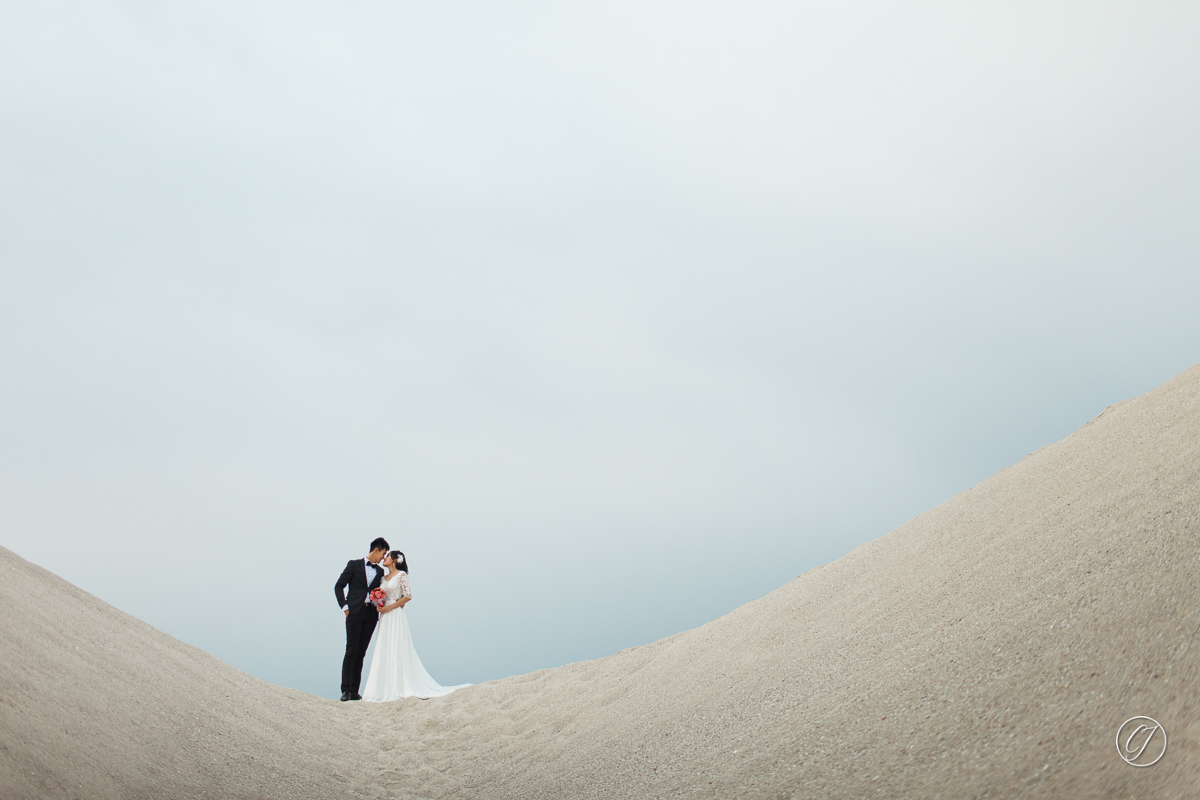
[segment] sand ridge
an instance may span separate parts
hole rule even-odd
[[[0,591],[6,610],[0,635],[0,797],[363,797],[462,798],[1111,797],[1180,798],[1200,795],[1200,666],[1195,645],[1200,608],[1200,366],[1140,397],[1111,407],[1087,425],[891,532],[700,628],[605,658],[474,686],[441,699],[343,705],[260,682],[123,614],[0,548]],[[1141,713],[1160,720],[1171,738],[1167,757],[1150,769],[1132,769],[1119,760],[1112,740],[1121,721]]]

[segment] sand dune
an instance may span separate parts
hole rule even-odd
[[[1043,449],[894,531],[703,627],[606,658],[483,684],[437,700],[342,704],[260,682],[130,617],[0,548],[0,797],[575,798],[880,798],[913,797],[1179,798],[1200,796],[1200,544],[1200,370],[1196,367],[1140,398],[1115,405],[1070,437]],[[1113,739],[1122,720],[1143,713],[1162,722],[1171,740],[1167,755],[1154,767],[1135,769],[1118,760]]]

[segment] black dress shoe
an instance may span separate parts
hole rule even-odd
[[[351,693],[348,691],[346,691],[341,694],[340,700],[344,702],[351,700]]]
[[[350,695],[350,699],[355,701],[362,700],[362,696],[356,692]]]

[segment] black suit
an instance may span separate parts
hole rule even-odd
[[[347,606],[349,613],[346,619],[346,649],[342,668],[341,691],[358,695],[360,686],[363,661],[379,617],[376,607],[367,602],[368,592],[380,586],[384,571],[381,566],[375,565],[375,577],[368,586],[365,571],[366,559],[355,559],[350,561],[335,584],[335,593],[340,607]]]

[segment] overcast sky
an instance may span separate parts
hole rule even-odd
[[[1200,7],[1194,3],[636,2],[250,2],[0,3],[0,543],[126,611],[263,679],[335,697],[345,633],[331,587],[344,564],[380,534],[408,553],[415,597],[409,613],[418,652],[441,683],[475,682],[601,656],[703,623],[873,539],[1200,360]]]

